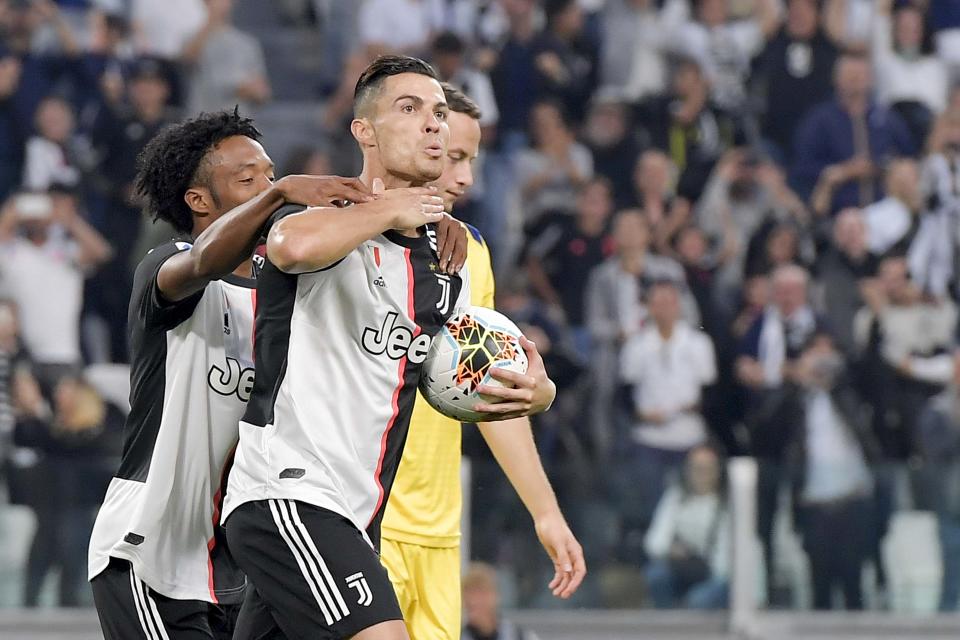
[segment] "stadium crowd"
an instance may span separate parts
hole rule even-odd
[[[960,595],[960,494],[960,411],[957,299],[960,294],[960,9],[960,2],[929,0],[426,0],[216,0],[0,0],[0,348],[0,444],[11,502],[29,505],[44,523],[31,546],[25,602],[33,605],[50,565],[62,565],[60,604],[77,603],[91,509],[109,481],[122,419],[79,375],[82,365],[126,361],[126,315],[133,266],[153,240],[172,233],[143,219],[132,186],[137,154],[164,124],[204,111],[238,107],[250,115],[287,97],[273,84],[264,50],[272,32],[235,25],[233,15],[261,3],[289,28],[311,29],[323,62],[312,89],[323,138],[278,158],[282,171],[352,175],[357,166],[346,128],[356,74],[380,52],[420,55],[477,101],[483,113],[483,147],[475,185],[456,214],[479,229],[493,253],[499,305],[537,344],[560,391],[554,410],[536,420],[537,442],[560,499],[596,571],[577,603],[596,606],[723,607],[727,599],[730,527],[723,461],[734,454],[759,460],[758,535],[764,547],[767,599],[785,605],[774,531],[784,519],[793,524],[809,561],[813,607],[832,608],[837,586],[848,609],[862,609],[861,570],[870,563],[880,593],[886,577],[880,548],[898,499],[894,479],[909,468],[911,505],[937,513],[943,559],[942,610],[956,609]],[[543,571],[523,571],[521,559],[541,556],[518,521],[519,506],[479,440],[466,431],[465,452],[474,459],[471,550],[475,559],[518,565],[516,602],[538,605]]]

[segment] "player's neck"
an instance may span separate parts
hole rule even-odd
[[[424,181],[418,182],[403,178],[389,173],[381,166],[371,166],[366,163],[359,177],[362,183],[368,187],[372,187],[373,181],[377,178],[382,180],[386,190],[416,186],[422,186],[427,183]],[[415,230],[399,230],[398,228],[397,232],[405,236],[414,238],[419,237],[420,233]]]
[[[382,180],[386,190],[392,189],[423,186],[428,181],[412,181],[409,179],[392,174],[379,166],[375,166],[365,165],[359,177],[360,181],[369,188],[372,187],[373,181],[378,178]]]

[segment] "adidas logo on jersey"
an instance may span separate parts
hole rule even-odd
[[[422,333],[415,338],[412,330],[404,326],[397,324],[398,312],[392,311],[387,314],[382,324],[378,329],[370,327],[365,328],[362,335],[362,345],[364,349],[373,355],[379,355],[386,354],[390,359],[398,360],[406,356],[412,364],[420,364],[425,360],[431,341],[431,337]]]
[[[384,288],[386,287],[386,283],[384,279],[381,274],[381,276],[376,276],[378,277],[373,280],[373,284],[378,287]]]

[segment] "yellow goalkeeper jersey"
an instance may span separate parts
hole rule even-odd
[[[460,540],[460,523],[462,504],[460,476],[461,444],[461,427],[460,423],[437,412],[418,394],[398,471],[392,487],[381,528],[383,538],[430,547],[456,547]],[[493,308],[495,288],[489,250],[478,230],[469,225],[467,265],[470,277],[471,305]]]

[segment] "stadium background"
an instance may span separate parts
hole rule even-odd
[[[131,190],[135,155],[163,124],[204,111],[235,106],[256,119],[279,174],[357,172],[359,158],[347,129],[350,93],[359,70],[379,52],[422,55],[483,109],[484,145],[475,187],[456,215],[479,229],[491,248],[498,280],[498,307],[535,339],[560,390],[555,408],[535,421],[538,445],[562,506],[587,555],[589,577],[573,599],[560,603],[545,589],[550,569],[523,508],[475,432],[467,426],[469,559],[495,565],[502,606],[546,637],[721,637],[726,625],[732,567],[757,567],[745,581],[759,610],[866,609],[865,615],[786,618],[766,637],[842,637],[814,623],[883,628],[905,637],[955,633],[960,579],[960,404],[956,301],[960,230],[960,2],[954,0],[138,0],[0,0],[0,457],[4,471],[0,486],[0,636],[24,638],[32,621],[43,619],[52,637],[81,637],[89,614],[31,614],[20,607],[86,607],[85,550],[93,513],[116,461],[119,434],[116,413],[93,425],[81,414],[102,399],[125,408],[125,313],[133,264],[171,231],[142,219]],[[732,508],[724,466],[733,457],[755,460],[758,481],[747,489],[758,523]],[[717,366],[655,339],[658,322],[704,332]],[[669,550],[678,539],[708,558],[707,573],[687,586]],[[831,393],[817,393],[803,362],[837,372]],[[651,308],[649,292],[666,280],[677,293],[680,319],[672,322],[670,294]],[[93,390],[50,383],[72,369],[85,371]],[[752,532],[745,561],[728,551],[736,530]],[[814,574],[838,578],[826,602],[817,600]],[[712,615],[652,611],[676,607],[720,610]],[[49,205],[54,225],[37,222]]]

